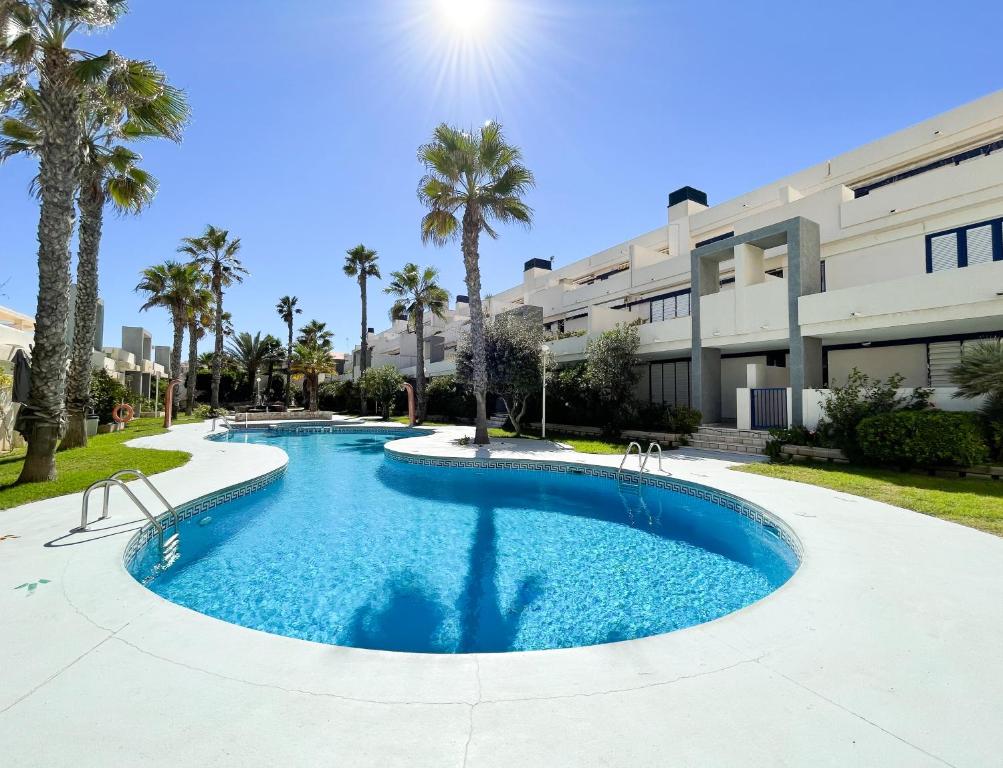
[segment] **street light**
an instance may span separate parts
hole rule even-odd
[[[542,354],[542,377],[543,381],[542,398],[542,410],[541,433],[541,438],[545,440],[546,434],[546,385],[547,363],[547,355],[550,351],[549,345],[544,344],[541,346]]]

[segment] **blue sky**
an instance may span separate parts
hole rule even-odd
[[[465,293],[459,246],[425,247],[420,243],[416,150],[440,120],[466,126],[499,119],[536,175],[533,229],[504,228],[498,241],[481,241],[485,294],[517,282],[525,259],[543,256],[563,265],[664,223],[667,193],[686,184],[705,190],[713,204],[1003,87],[1003,66],[999,58],[1003,11],[997,2],[909,2],[775,3],[489,0],[492,18],[474,33],[461,33],[447,21],[443,0],[292,0],[133,0],[131,13],[112,31],[81,39],[80,45],[154,60],[190,97],[194,118],[181,146],[147,144],[139,149],[162,185],[157,201],[139,217],[108,216],[102,250],[101,292],[106,304],[105,344],[117,344],[120,324],[145,324],[160,344],[169,344],[168,318],[156,311],[140,315],[134,287],[140,268],[172,257],[179,239],[213,224],[241,236],[249,278],[225,299],[238,330],[284,333],[273,304],[284,294],[299,295],[304,316],[327,321],[342,349],[358,338],[358,288],[340,272],[345,250],[360,242],[379,251],[384,275],[408,261],[436,265],[450,293]],[[37,287],[35,232],[38,207],[26,192],[35,168],[17,159],[0,168],[1,303],[33,314]],[[377,285],[370,293],[370,325],[383,328],[390,302]]]

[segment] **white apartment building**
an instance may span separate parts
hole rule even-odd
[[[686,186],[670,194],[666,221],[655,229],[559,269],[539,258],[526,261],[522,282],[491,297],[494,313],[513,307],[540,307],[545,327],[555,333],[581,333],[548,344],[559,362],[582,360],[587,339],[625,321],[640,321],[641,400],[690,405],[701,410],[706,422],[761,428],[789,423],[813,425],[818,419],[818,391],[832,382],[843,382],[854,367],[875,378],[901,373],[904,387],[934,386],[938,406],[970,409],[971,402],[953,400],[948,371],[971,340],[1003,334],[1003,97],[1002,90],[718,205],[709,205],[706,193]],[[384,338],[404,356],[406,328],[372,335],[376,365]],[[462,316],[446,323],[442,336],[462,333]],[[427,365],[430,375],[448,372],[446,356]]]

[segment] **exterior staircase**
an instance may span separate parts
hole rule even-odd
[[[769,437],[769,432],[761,430],[741,430],[731,427],[712,425],[702,425],[692,436],[689,441],[689,447],[710,450],[737,453],[763,454],[765,445]]]

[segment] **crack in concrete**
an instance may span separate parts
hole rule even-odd
[[[468,758],[469,748],[473,737],[474,723],[474,713],[476,708],[482,701],[482,684],[480,674],[479,658],[476,653],[471,656],[475,666],[475,673],[477,685],[477,699],[470,707],[468,733],[464,749],[462,764],[462,768],[466,768]]]
[[[758,665],[794,685],[802,690],[815,696],[846,713],[873,727],[903,744],[950,768],[958,768],[954,764],[939,756],[928,751],[893,732],[866,717],[783,673],[767,664],[760,661],[765,655],[755,660]]]

